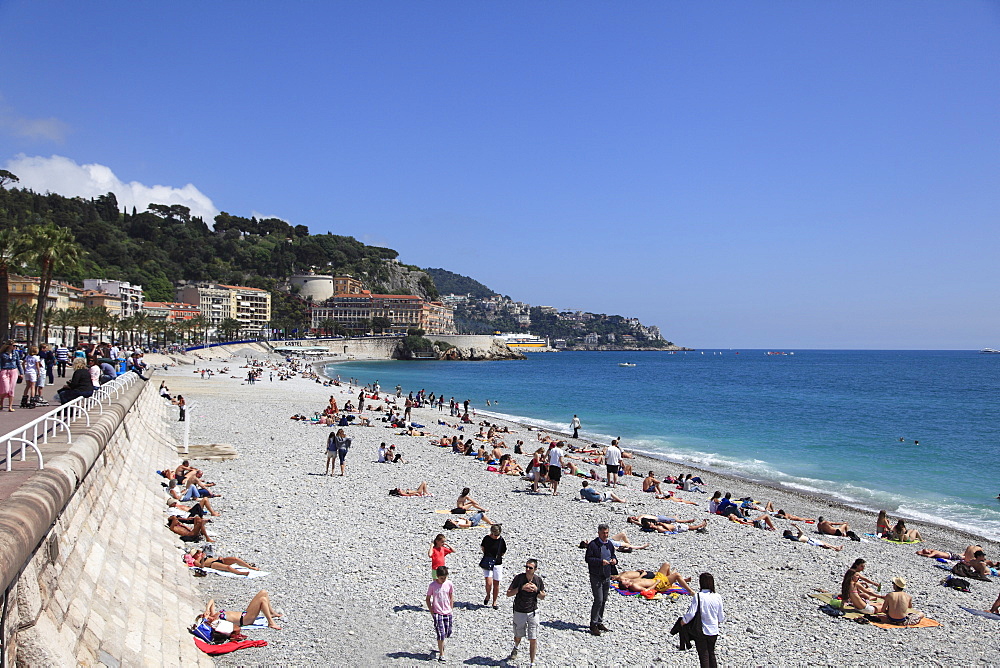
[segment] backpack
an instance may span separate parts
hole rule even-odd
[[[971,592],[971,583],[967,580],[955,577],[949,576],[942,582],[943,585],[960,591],[967,592]]]

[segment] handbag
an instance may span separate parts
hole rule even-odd
[[[701,621],[700,602],[700,595],[696,595],[696,600],[697,604],[696,613],[688,623],[684,625],[688,635],[694,638],[703,638],[705,634],[704,633]]]
[[[484,556],[481,560],[479,564],[480,568],[484,570],[492,570],[495,566],[495,558],[488,556]]]

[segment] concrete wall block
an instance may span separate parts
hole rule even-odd
[[[19,613],[18,622],[20,626],[34,624],[41,612],[43,603],[37,577],[37,569],[33,559],[26,567],[17,582],[16,595]]]
[[[68,644],[58,631],[56,625],[47,615],[42,614],[34,626],[17,633],[17,646],[16,665],[20,668],[37,668],[45,666],[51,666],[55,667],[76,665],[76,659],[72,649],[75,642]]]

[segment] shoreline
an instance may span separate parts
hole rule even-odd
[[[696,472],[705,473],[725,479],[736,485],[751,484],[786,493],[805,497],[833,508],[877,514],[880,508],[869,506],[860,501],[845,499],[833,493],[800,489],[777,480],[751,477],[721,468],[699,465],[673,459],[666,454],[634,449],[625,447],[628,451],[655,465],[661,466],[665,463],[685,468],[685,472]],[[957,533],[974,542],[985,541],[1000,543],[998,539],[949,522],[940,518],[936,521],[913,517],[897,511],[892,514],[906,518],[907,525],[943,529]],[[538,430],[567,439],[572,435],[568,432],[541,427],[531,422],[532,416],[499,414],[489,410],[481,410],[477,407],[477,415],[487,415],[492,419],[500,420],[509,424],[515,424],[529,430]],[[325,373],[327,365],[353,362],[346,360],[328,360],[316,362],[312,365],[315,372],[322,377],[333,379]],[[587,437],[579,439],[604,448],[610,443],[610,437],[606,437],[608,442]]]
[[[989,664],[1000,650],[994,622],[965,613],[958,606],[988,607],[997,596],[997,584],[975,583],[971,595],[938,585],[945,573],[931,560],[914,555],[918,546],[960,551],[968,545],[964,534],[948,528],[928,528],[922,545],[896,545],[879,540],[821,537],[843,550],[829,550],[781,539],[781,531],[793,523],[775,519],[777,533],[734,524],[705,512],[709,494],[678,493],[696,506],[652,499],[632,477],[617,491],[628,502],[592,504],[577,500],[580,480],[565,474],[559,496],[529,494],[523,479],[486,472],[486,464],[430,445],[428,437],[403,436],[382,426],[344,428],[353,441],[345,477],[323,477],[324,445],[330,428],[287,419],[294,414],[313,415],[333,394],[341,405],[360,388],[329,387],[299,378],[244,386],[239,359],[229,363],[233,373],[202,381],[188,366],[165,373],[169,389],[190,399],[191,443],[232,442],[240,452],[238,460],[198,463],[223,495],[214,505],[224,513],[209,526],[220,554],[239,556],[257,563],[271,574],[254,582],[209,576],[201,581],[202,589],[222,605],[241,606],[257,589],[267,588],[276,606],[286,611],[282,631],[256,631],[250,638],[267,640],[270,646],[216,658],[219,667],[279,662],[283,665],[417,665],[433,660],[434,636],[422,601],[428,584],[426,551],[463,485],[501,523],[508,547],[503,586],[520,570],[521,558],[537,558],[550,595],[541,606],[538,666],[669,664],[692,668],[698,664],[694,652],[680,652],[665,631],[690,603],[688,596],[649,601],[612,594],[605,621],[617,632],[597,639],[586,632],[591,598],[580,541],[593,539],[595,524],[603,522],[649,548],[619,555],[622,569],[655,569],[667,561],[689,580],[704,570],[715,573],[728,615],[718,643],[720,665],[893,665],[901,663],[959,665]],[[499,611],[483,605],[483,579],[478,564],[482,528],[443,532],[456,552],[447,559],[456,591],[455,635],[449,642],[450,662],[501,666],[510,648],[510,599],[501,598]],[[808,595],[815,587],[837,592],[844,572],[857,556],[869,560],[868,576],[885,584],[894,576],[906,577],[916,607],[941,623],[941,628],[886,630],[827,617]],[[828,513],[830,502],[705,470],[706,489],[729,489],[807,517]],[[647,535],[625,522],[626,514],[666,514],[708,522],[708,534]],[[456,423],[447,413],[414,408],[412,420],[426,424],[431,434],[473,437],[478,427],[458,431],[437,422]],[[508,446],[522,438],[527,453],[538,447],[537,433],[518,423],[478,414],[476,420],[509,425]],[[874,514],[838,506],[830,519],[848,521],[859,535],[874,529]],[[659,475],[698,468],[637,455],[632,466],[652,468]],[[391,465],[373,461],[378,442],[396,443],[408,463]],[[414,488],[425,480],[433,497],[391,498],[385,492],[394,487]],[[997,543],[982,542],[990,559],[999,556]],[[185,425],[171,422],[177,435]],[[523,465],[530,455],[515,457]]]

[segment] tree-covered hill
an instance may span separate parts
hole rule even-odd
[[[210,224],[198,217],[191,217],[188,207],[151,204],[146,212],[122,212],[113,193],[93,199],[69,198],[55,194],[39,194],[27,189],[0,189],[0,222],[5,226],[29,226],[52,222],[71,231],[86,253],[83,263],[63,278],[78,281],[85,277],[101,277],[141,284],[148,300],[173,301],[175,283],[182,280],[221,282],[273,289],[278,282],[294,273],[314,269],[319,272],[349,273],[359,278],[374,292],[395,292],[401,271],[418,272],[417,268],[392,262],[399,256],[395,250],[365,245],[349,235],[311,234],[305,225],[292,225],[280,219],[245,218],[222,212]],[[434,297],[438,294],[432,281],[421,273],[411,280],[424,297]]]
[[[424,268],[424,272],[431,276],[440,294],[452,294],[463,295],[468,294],[475,298],[486,298],[496,294],[486,286],[472,278],[455,273],[442,268]]]

